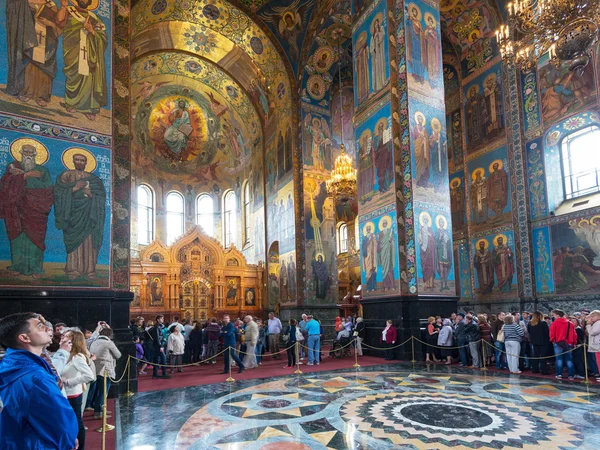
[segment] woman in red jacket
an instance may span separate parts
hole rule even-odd
[[[385,329],[382,331],[382,335],[380,341],[386,349],[385,354],[385,360],[393,360],[393,350],[390,348],[395,345],[397,338],[397,332],[396,328],[392,324],[392,320],[387,320]]]

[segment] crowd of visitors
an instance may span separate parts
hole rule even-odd
[[[506,313],[500,312],[496,315],[455,312],[448,318],[430,317],[425,331],[425,344],[426,362],[439,362],[443,359],[443,364],[449,365],[455,362],[462,366],[473,368],[494,365],[498,370],[507,369],[512,373],[520,373],[526,369],[534,373],[549,374],[550,364],[554,366],[556,378],[562,379],[566,367],[568,380],[584,379],[586,375],[585,368],[588,376],[595,376],[600,382],[600,310],[591,311],[585,310],[568,315],[563,310],[553,310],[548,316],[539,311]]]

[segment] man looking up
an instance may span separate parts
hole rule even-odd
[[[59,389],[56,377],[48,363],[41,358],[42,351],[52,340],[45,325],[34,312],[11,314],[0,320],[0,345],[7,349],[5,357],[0,362],[0,397],[3,401],[4,408],[0,417],[0,434],[2,441],[1,448],[9,450],[34,449],[48,449],[69,450],[77,448],[78,423],[74,411]]]

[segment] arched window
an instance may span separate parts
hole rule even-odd
[[[356,217],[355,220],[355,228],[354,232],[355,240],[355,249],[357,252],[360,248],[360,240],[361,242],[360,235],[360,229],[358,217]]]
[[[201,226],[205,233],[213,238],[214,232],[214,203],[212,198],[209,194],[203,193],[197,197],[196,201],[196,205],[197,215],[196,220],[197,224]]]
[[[137,199],[138,205],[137,214],[138,224],[137,222],[138,230],[138,243],[142,245],[148,245],[153,241],[154,237],[154,196],[153,192],[149,186],[143,184],[138,186],[137,191]]]
[[[348,251],[348,233],[347,224],[345,223],[341,223],[338,227],[338,254],[344,253]]]
[[[250,206],[250,187],[248,182],[246,181],[243,192],[243,211],[244,233],[244,246],[250,244],[251,238],[251,220],[250,213],[251,215]]]
[[[184,200],[182,195],[177,192],[171,192],[167,195],[166,202],[166,215],[167,237],[167,245],[171,245],[174,241],[184,233]]]
[[[228,191],[224,197],[223,219],[224,221],[223,225],[224,235],[224,246],[225,248],[229,247],[232,243],[235,243],[236,223],[236,194],[232,191]]]
[[[600,129],[596,124],[583,128],[564,137],[561,142],[561,148],[562,170],[565,198],[567,200],[579,197],[596,192],[600,191],[600,154],[597,150],[598,143],[600,139]]]

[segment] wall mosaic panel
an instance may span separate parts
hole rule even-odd
[[[472,239],[472,248],[474,287],[474,298],[481,301],[505,299],[512,299],[518,296],[516,280],[516,273],[515,244],[513,231],[506,230],[501,232],[482,236]]]
[[[450,175],[450,204],[452,220],[452,228],[455,239],[459,239],[465,235],[467,230],[466,198],[467,192],[467,188],[463,170]]]

